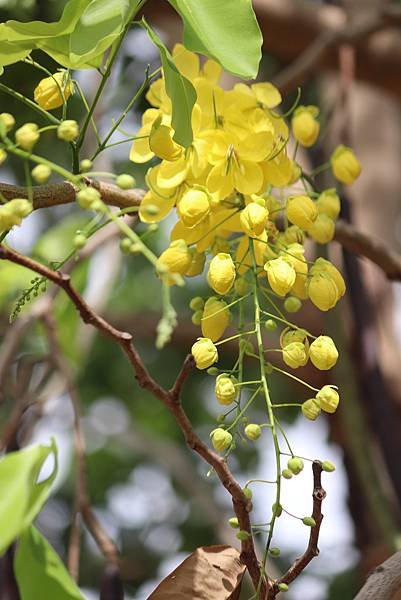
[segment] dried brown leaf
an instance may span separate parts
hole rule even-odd
[[[216,545],[214,546],[200,547],[187,558],[171,573],[164,579],[149,597],[148,600],[238,600],[245,567],[240,561],[240,555],[236,549],[226,545]]]

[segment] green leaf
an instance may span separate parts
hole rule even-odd
[[[27,528],[38,513],[49,495],[51,485],[57,473],[57,449],[53,440],[51,446],[35,445],[19,451],[8,454],[0,460],[0,488],[2,492],[0,496],[0,556],[9,545],[15,539]],[[48,456],[53,453],[55,462],[51,475],[43,482],[37,483],[38,476],[43,465]]]
[[[255,78],[257,74],[261,55],[262,35],[253,10],[251,0],[168,0],[181,16],[184,23],[183,43],[190,50],[204,54],[219,61],[225,70],[247,79]]]
[[[191,121],[192,110],[197,98],[195,89],[189,80],[182,75],[174,64],[172,56],[161,40],[143,18],[141,23],[147,31],[149,36],[155,45],[159,48],[165,80],[166,91],[172,103],[172,126],[175,131],[174,140],[183,146],[188,147],[192,143],[193,137]]]
[[[18,543],[15,559],[15,573],[19,589],[21,600],[85,600],[79,589],[68,573],[60,558],[48,542],[35,527],[33,525],[23,533]]]

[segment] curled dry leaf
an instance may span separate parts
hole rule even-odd
[[[235,548],[225,545],[213,545],[215,546],[200,547],[186,559],[171,573],[164,579],[149,597],[148,600],[238,600],[243,576],[246,568],[240,561],[240,554]]]

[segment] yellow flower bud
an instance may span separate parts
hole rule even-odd
[[[317,218],[318,212],[315,202],[312,201],[311,198],[305,195],[298,195],[294,196],[290,196],[287,201],[286,210],[286,214],[289,221],[302,229],[307,230]]]
[[[316,118],[319,112],[316,106],[300,106],[294,111],[294,115],[291,122],[293,134],[296,141],[305,147],[310,147],[315,143],[320,131],[320,125]]]
[[[292,458],[287,461],[287,466],[290,471],[295,475],[298,475],[304,468],[304,463],[302,459],[298,457],[294,456]]]
[[[212,260],[210,264],[207,278],[209,284],[216,293],[223,295],[227,294],[233,286],[236,274],[234,264],[230,255],[226,253],[218,253]]]
[[[79,134],[79,128],[78,123],[74,120],[65,120],[60,123],[57,129],[57,137],[64,141],[71,142],[78,138]]]
[[[174,161],[180,159],[182,152],[182,147],[173,140],[174,131],[171,127],[160,124],[156,121],[152,127],[149,138],[149,144],[150,148],[155,155],[162,159],[169,161]]]
[[[305,239],[305,235],[302,229],[295,225],[291,225],[285,229],[285,231],[280,234],[280,240],[286,245],[295,243],[302,244]]]
[[[245,427],[244,432],[246,437],[251,440],[254,441],[258,440],[262,433],[262,431],[261,427],[257,424],[250,423]]]
[[[331,218],[324,214],[319,214],[313,224],[309,227],[307,231],[311,238],[317,242],[321,244],[327,244],[333,239],[335,230],[335,226],[334,222]]]
[[[169,247],[165,250],[162,253],[158,259],[156,264],[156,268],[162,266],[170,273],[177,273],[181,275],[184,275],[191,265],[191,256],[186,242],[181,238],[170,243]]]
[[[191,352],[195,360],[197,368],[202,370],[206,369],[215,363],[218,359],[218,352],[216,347],[213,343],[211,339],[207,338],[198,338],[197,342],[194,343],[191,349]]]
[[[6,132],[10,131],[13,127],[15,124],[15,120],[13,116],[9,113],[3,112],[4,113],[0,113],[0,122],[4,125]]]
[[[361,166],[352,149],[343,145],[339,145],[335,150],[332,155],[330,160],[333,173],[336,179],[345,184],[351,185],[361,173]]]
[[[23,149],[27,151],[31,151],[33,147],[39,139],[40,135],[38,130],[38,126],[34,123],[27,123],[15,131],[15,139],[18,145]]]
[[[226,308],[226,302],[215,297],[211,297],[206,302],[204,308],[203,317],[201,323],[201,328],[203,336],[209,338],[214,342],[219,340],[223,335],[230,321],[230,314],[229,309]]]
[[[280,344],[282,348],[293,342],[300,342],[307,345],[308,344],[307,333],[303,328],[296,329],[292,329],[287,326],[282,332],[280,336]]]
[[[308,294],[313,304],[323,311],[327,311],[335,306],[339,298],[338,289],[332,277],[327,274],[319,273],[312,276],[308,284]]]
[[[338,292],[339,299],[345,294],[346,288],[344,280],[341,274],[337,268],[329,261],[322,257],[316,258],[316,260],[310,271],[312,275],[321,274],[327,274],[335,282]]]
[[[334,221],[336,220],[340,212],[341,206],[340,199],[335,189],[336,188],[330,188],[323,191],[319,196],[316,203],[318,210],[319,214],[325,214]]]
[[[315,367],[321,370],[329,370],[336,364],[338,357],[338,351],[332,339],[328,336],[321,335],[312,342],[309,350],[311,361]]]
[[[47,165],[39,164],[37,166],[32,169],[31,174],[36,183],[42,184],[46,182],[49,178],[51,175],[51,169]]]
[[[253,237],[259,236],[265,228],[269,214],[268,210],[257,202],[250,202],[241,212],[240,217],[240,221],[242,229],[248,236]]]
[[[280,296],[284,296],[289,292],[295,281],[296,277],[296,273],[292,265],[287,260],[282,257],[277,257],[279,258],[268,261],[264,266],[264,268],[267,273],[267,278],[272,290]]]
[[[321,389],[316,395],[316,398],[320,404],[321,409],[326,412],[331,414],[335,412],[338,406],[339,402],[339,395],[337,391],[329,385],[324,385]]]
[[[221,428],[218,428],[211,432],[211,436],[212,444],[214,448],[217,452],[221,452],[229,448],[232,442],[232,435],[227,431]]]
[[[177,211],[180,219],[186,228],[193,228],[206,218],[210,211],[210,197],[208,193],[199,189],[190,189],[184,193],[177,206]]]
[[[92,187],[88,187],[79,191],[76,196],[76,199],[81,208],[86,209],[93,209],[94,205],[98,204],[101,200],[101,196],[98,190]]]
[[[227,405],[231,404],[235,400],[237,396],[237,390],[239,389],[234,386],[235,380],[226,374],[222,374],[217,377],[215,387],[215,394],[218,402],[223,405]]]
[[[24,199],[13,199],[5,204],[0,206],[0,231],[5,231],[11,228],[16,225],[19,226],[21,223],[24,217],[28,216],[32,211],[32,204],[28,200]]]
[[[203,272],[204,267],[206,259],[206,255],[205,252],[199,252],[194,248],[190,248],[189,251],[191,259],[190,265],[185,273],[186,276],[191,277],[197,276]]]
[[[315,398],[307,400],[303,403],[301,408],[302,412],[305,417],[306,418],[313,421],[316,420],[319,415],[320,415],[321,409],[319,402]]]
[[[281,202],[275,197],[271,195],[269,195],[264,197],[265,203],[265,207],[269,212],[269,217],[272,221],[279,217],[282,207]]]
[[[292,368],[297,368],[303,366],[307,363],[308,359],[308,353],[306,349],[304,344],[300,342],[292,342],[283,348],[282,353],[283,359],[286,364]]]
[[[34,98],[36,103],[42,108],[46,110],[52,110],[63,105],[63,94],[66,101],[69,98],[73,92],[73,84],[66,71],[62,71],[56,73],[49,77],[42,79],[34,90]]]

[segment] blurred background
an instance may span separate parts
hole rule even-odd
[[[335,310],[325,317],[307,305],[296,315],[298,322],[314,332],[324,330],[334,337],[341,354],[333,375],[343,397],[338,414],[310,423],[290,410],[282,413],[282,423],[297,455],[334,461],[337,472],[323,475],[326,494],[319,556],[287,592],[289,600],[347,600],[353,598],[369,571],[401,546],[401,310],[401,285],[388,280],[380,268],[347,252],[341,244],[333,242],[329,257],[342,268],[349,292]],[[71,364],[82,406],[82,421],[87,447],[89,495],[96,514],[121,551],[121,570],[127,600],[145,600],[160,580],[198,546],[217,543],[238,544],[226,521],[232,514],[229,497],[202,463],[187,450],[177,426],[161,404],[135,384],[130,367],[111,343],[80,323],[75,310],[64,295],[58,294],[54,304],[61,345]],[[253,0],[253,4],[265,38],[259,79],[275,82],[285,95],[284,111],[293,104],[300,84],[302,88],[301,104],[317,104],[321,110],[322,134],[317,148],[297,155],[307,170],[327,160],[337,143],[352,145],[364,168],[353,189],[344,192],[342,217],[364,233],[383,239],[392,250],[401,252],[401,1],[349,0],[330,2],[315,0]],[[21,312],[11,327],[8,321],[23,290],[30,286],[32,274],[14,265],[0,264],[0,424],[3,440],[13,419],[22,417],[17,437],[7,440],[10,448],[55,436],[60,450],[60,470],[53,495],[40,516],[37,524],[62,557],[66,558],[74,500],[75,472],[72,407],[64,383],[51,364],[51,354],[38,313],[46,308],[46,294],[23,299]],[[201,277],[192,278],[185,288],[173,289],[173,301],[180,320],[171,344],[161,351],[155,350],[155,332],[161,309],[159,281],[141,257],[123,257],[118,248],[118,234],[110,229],[104,239],[74,265],[74,282],[91,305],[118,327],[133,333],[146,364],[162,385],[169,386],[199,330],[191,323],[190,298],[209,293]],[[47,261],[60,261],[71,249],[74,232],[88,220],[84,213],[72,207],[36,210],[8,239],[15,248]],[[106,133],[143,80],[146,66],[159,67],[158,54],[142,29],[133,28],[127,36],[116,70],[95,115],[101,132]],[[206,440],[219,412],[213,393],[213,378],[193,372],[185,386],[184,404],[197,432]],[[241,484],[252,478],[272,479],[274,453],[263,437],[260,443],[244,445],[231,455],[231,468]],[[274,543],[282,553],[271,565],[272,573],[281,573],[307,546],[308,529],[288,516],[278,520]],[[0,0],[0,20],[57,20],[65,2],[58,0]],[[83,532],[80,582],[88,600],[98,599],[105,561],[88,533]],[[181,39],[181,22],[165,0],[149,0],[144,12],[170,48]],[[308,466],[300,476],[284,484],[283,504],[290,512],[311,513],[312,473]],[[142,187],[145,169],[128,161],[129,144],[120,144],[97,159],[96,170],[132,173]],[[27,64],[18,64],[6,69],[1,81],[30,97],[42,74]],[[274,489],[261,483],[254,493],[254,520],[262,523],[269,515]],[[286,403],[307,398],[297,384],[275,377],[272,381],[272,395]],[[68,166],[64,146],[51,135],[43,134],[37,151]],[[0,110],[18,115],[18,124],[36,119],[36,115],[6,95],[0,93]],[[0,167],[0,182],[23,183],[22,165],[11,158]],[[143,98],[123,123],[123,133],[135,134],[147,102]],[[97,73],[80,71],[76,77],[89,98],[98,84]],[[166,246],[169,222],[148,238],[152,247],[159,252]],[[324,373],[305,368],[306,379],[319,388],[329,381]],[[82,117],[80,100],[74,96],[69,104],[72,119]],[[222,363],[233,364],[235,348],[228,345]],[[57,66],[46,56],[33,56],[52,71]],[[329,188],[334,182],[321,176],[318,185]],[[263,420],[262,407],[253,413],[254,421]],[[242,598],[249,598],[252,589],[245,583]],[[90,156],[94,141],[88,138],[86,152]],[[124,134],[118,131],[112,141],[123,140]],[[9,600],[3,588],[0,599]],[[226,76],[227,87],[235,81]]]

